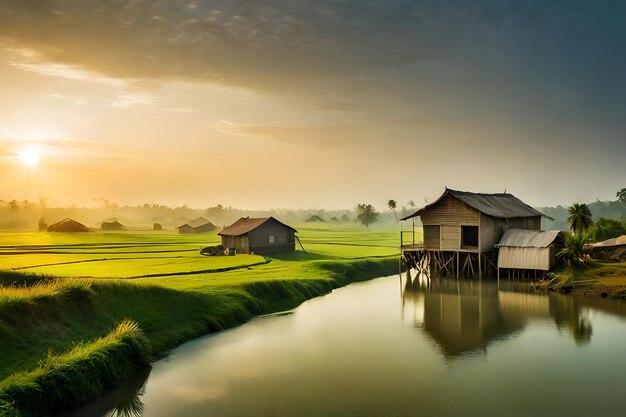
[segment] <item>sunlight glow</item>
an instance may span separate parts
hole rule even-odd
[[[32,167],[36,166],[38,165],[40,161],[40,157],[39,155],[36,151],[32,150],[25,150],[27,151],[22,151],[18,153],[19,158],[22,163],[27,166]]]

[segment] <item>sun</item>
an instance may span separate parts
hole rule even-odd
[[[40,161],[40,157],[38,153],[36,151],[32,150],[26,150],[18,153],[19,158],[22,163],[27,166],[32,167],[36,166],[38,165]]]

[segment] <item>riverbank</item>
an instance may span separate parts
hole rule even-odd
[[[598,297],[614,299],[626,299],[626,262],[621,263],[602,261],[595,261],[583,268],[575,268],[573,272],[566,268],[561,269],[555,273],[555,279],[565,285],[569,286],[573,284],[569,293],[573,295],[589,297]]]
[[[120,366],[107,366],[110,351],[102,340],[110,337],[117,325],[129,319],[137,323],[148,342],[152,358],[158,358],[174,347],[194,338],[243,323],[256,315],[290,309],[311,298],[328,293],[333,289],[354,282],[397,273],[398,256],[376,258],[335,260],[276,260],[277,265],[267,264],[256,268],[213,274],[210,280],[200,275],[191,277],[165,277],[134,280],[94,280],[70,279],[52,280],[48,277],[5,274],[4,283],[20,280],[20,286],[7,286],[0,288],[0,379],[0,415],[44,415],[78,406],[111,388],[137,369],[138,361],[116,361]],[[94,367],[109,370],[86,386],[82,377],[67,378],[65,372],[59,372],[58,364],[92,375]],[[83,355],[76,355],[76,344],[81,344]],[[137,351],[126,349],[129,354],[137,356]]]

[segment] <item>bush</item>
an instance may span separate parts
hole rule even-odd
[[[221,245],[216,245],[218,246],[211,246],[203,248],[200,251],[201,254],[207,256],[223,256],[225,248]]]
[[[602,241],[615,238],[626,234],[626,222],[621,220],[606,218],[600,218],[593,224],[589,230],[589,235],[592,241],[595,242]]]

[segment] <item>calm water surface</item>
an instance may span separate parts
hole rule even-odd
[[[490,281],[438,280],[430,283],[408,282],[405,275],[354,284],[308,302],[287,315],[258,318],[238,328],[190,342],[173,351],[169,358],[155,364],[151,372],[73,415],[79,416],[132,415],[151,417],[188,416],[564,416],[626,416],[626,307],[625,303],[530,293],[526,285]]]

